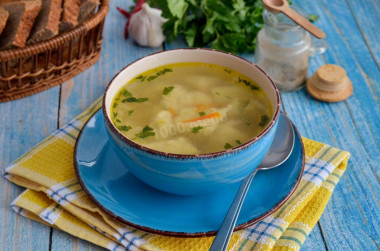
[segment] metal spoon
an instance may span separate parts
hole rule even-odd
[[[308,31],[317,38],[322,39],[326,37],[326,34],[306,19],[290,8],[288,2],[285,0],[262,0],[263,4],[265,8],[272,12],[281,12]]]
[[[228,212],[216,236],[210,249],[210,251],[222,251],[226,250],[237,220],[245,198],[255,174],[260,170],[270,169],[280,165],[287,160],[293,150],[295,138],[294,131],[291,121],[285,114],[281,113],[279,117],[279,122],[273,141],[267,154],[258,167],[247,177],[243,180],[233,202],[232,203]]]

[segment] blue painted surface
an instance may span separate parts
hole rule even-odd
[[[282,94],[283,104],[285,109],[303,136],[330,144],[336,147],[350,151],[352,155],[346,172],[336,188],[319,222],[307,239],[303,247],[304,250],[377,250],[380,243],[380,195],[379,140],[380,41],[378,29],[380,17],[380,1],[366,0],[338,0],[334,1],[320,0],[293,0],[308,13],[320,14],[320,19],[315,23],[327,33],[328,50],[324,55],[312,58],[310,62],[310,74],[324,63],[337,63],[345,68],[354,85],[354,95],[344,102],[332,104],[316,101],[310,97],[304,89],[293,93]],[[62,85],[31,97],[7,103],[0,104],[0,168],[3,168],[55,130],[69,121],[85,109],[104,92],[105,87],[116,72],[129,63],[138,58],[164,48],[149,49],[137,46],[130,40],[124,40],[122,36],[125,19],[115,9],[116,5],[127,8],[131,1],[111,1],[111,7],[105,26],[102,56],[97,64],[78,76]],[[8,206],[22,190],[0,178],[0,250],[49,250],[49,243],[52,250],[94,250],[100,248],[85,241],[18,216]],[[182,42],[164,46],[170,48],[183,47]],[[253,60],[253,54],[245,54],[246,59]],[[51,243],[48,237],[52,230]]]
[[[223,220],[236,193],[240,183],[235,183],[231,185],[224,185],[224,191],[200,196],[178,196],[156,190],[148,186],[137,179],[128,171],[131,165],[124,161],[120,161],[110,146],[105,127],[103,113],[99,111],[88,122],[81,134],[76,147],[75,160],[80,178],[90,194],[97,202],[116,216],[120,217],[126,221],[141,227],[160,231],[181,232],[193,234],[205,232],[216,231]],[[263,215],[270,210],[286,197],[294,188],[297,183],[298,178],[303,169],[303,156],[300,138],[296,135],[294,150],[288,160],[277,168],[258,172],[248,193],[237,223],[238,225],[247,223]],[[221,164],[221,167],[230,166]]]

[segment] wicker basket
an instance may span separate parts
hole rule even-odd
[[[20,98],[34,94],[60,84],[80,73],[92,65],[99,59],[101,52],[103,24],[109,9],[109,0],[101,0],[98,10],[90,19],[68,31],[45,41],[19,49],[0,51],[0,102],[4,102]]]

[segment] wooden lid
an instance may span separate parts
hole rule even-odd
[[[322,101],[331,102],[336,102],[341,101],[346,99],[351,95],[353,91],[353,87],[352,83],[348,77],[345,70],[341,67],[337,65],[326,64],[320,67],[307,81],[306,88],[310,95],[315,98]]]

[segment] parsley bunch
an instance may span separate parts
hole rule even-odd
[[[263,8],[261,0],[146,0],[150,6],[158,8],[162,10],[162,17],[169,19],[163,26],[164,32],[166,39],[169,43],[177,38],[178,35],[183,35],[189,47],[198,47],[209,46],[212,48],[234,53],[247,51],[253,53],[256,42],[256,35],[263,26],[264,21],[262,15]]]

